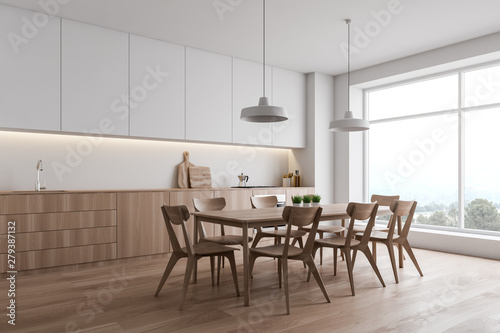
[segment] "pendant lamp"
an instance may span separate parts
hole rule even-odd
[[[333,132],[344,132],[363,131],[369,129],[369,121],[362,119],[353,118],[353,114],[350,110],[350,47],[350,27],[351,19],[345,19],[346,23],[348,26],[348,49],[347,54],[348,60],[348,64],[347,81],[348,79],[347,88],[347,97],[348,111],[345,112],[344,119],[336,120],[332,121],[329,126],[329,130]]]
[[[240,119],[245,121],[252,122],[265,122],[269,123],[274,122],[279,122],[288,120],[288,115],[287,111],[284,107],[274,106],[269,105],[268,98],[264,96],[266,92],[265,85],[265,40],[265,0],[263,0],[263,97],[260,97],[258,106],[254,106],[248,107],[242,109]]]

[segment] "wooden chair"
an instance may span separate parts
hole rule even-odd
[[[328,225],[322,224],[321,221],[317,229],[317,235],[318,233],[320,239],[323,239],[325,234],[334,234],[337,236],[342,236],[342,234],[345,230],[345,226]],[[322,265],[323,259],[323,251],[324,250],[320,249],[320,265]],[[303,227],[303,230],[310,232],[310,228],[308,227]],[[343,255],[342,253],[342,257],[343,259]]]
[[[274,230],[264,230],[260,227],[256,228],[257,232],[254,240],[251,246],[253,248],[255,248],[261,239],[267,237],[271,237],[275,239],[275,244],[280,244],[282,238],[286,237],[286,230],[280,229],[275,225]],[[258,197],[252,196],[251,198],[250,196],[252,208],[256,209],[277,207],[278,201],[276,196],[268,196]],[[308,233],[304,230],[299,230],[295,229],[291,231],[291,237],[299,242],[299,246],[303,249],[303,242],[302,237]]]
[[[239,291],[234,253],[235,249],[211,242],[198,243],[193,245],[188,234],[186,223],[190,216],[190,214],[186,206],[168,206],[164,205],[161,207],[167,230],[173,250],[169,261],[154,296],[158,296],[163,286],[178,260],[182,258],[188,258],[187,262],[179,310],[182,310],[186,295],[191,275],[198,260],[204,257],[210,257],[212,270],[212,281],[213,279],[213,266],[215,256],[222,256],[227,257],[230,263],[233,277],[234,284],[237,296],[240,296]],[[181,248],[180,244],[176,235],[172,224],[181,226],[186,247]]]
[[[337,269],[337,249],[343,252],[345,257],[352,294],[354,297],[355,291],[353,277],[353,271],[354,261],[357,251],[363,252],[368,260],[384,288],[385,284],[368,247],[369,237],[375,222],[375,220],[378,208],[378,204],[374,203],[349,203],[346,212],[351,217],[346,237],[336,237],[323,239],[319,239],[314,242],[313,256],[314,256],[318,248],[326,247],[333,248],[334,252],[334,275],[336,275]],[[369,219],[368,223],[367,223],[364,235],[361,240],[353,239],[354,234],[353,233],[354,225],[356,220],[365,220]],[[351,258],[351,250],[354,252]],[[308,280],[310,275],[309,273]]]
[[[198,226],[199,234],[199,242],[210,242],[219,244],[224,245],[243,245],[243,236],[239,235],[226,235],[225,230],[223,225],[220,225],[220,229],[221,235],[208,237],[203,226],[203,222]],[[217,198],[211,198],[205,199],[193,198],[193,203],[194,207],[197,212],[210,211],[219,211],[224,209],[226,205],[225,197],[219,197]],[[224,257],[219,256],[217,266],[217,286],[220,280],[220,276],[221,258]],[[248,238],[247,242],[251,242],[253,238],[249,237]],[[224,267],[224,260],[222,260],[222,267]]]
[[[379,242],[385,244],[388,250],[395,278],[396,283],[399,283],[394,250],[394,245],[401,245],[407,252],[419,273],[422,277],[423,275],[407,238],[410,229],[417,203],[416,201],[406,201],[396,200],[391,203],[390,208],[393,214],[389,223],[390,228],[387,232],[379,231],[372,231],[369,240],[373,242]],[[396,225],[401,225],[403,216],[407,217],[400,234],[395,233],[394,230]],[[357,239],[361,239],[364,235],[359,233],[355,235]]]
[[[400,196],[398,195],[389,195],[391,196],[373,194],[370,200],[372,203],[376,202],[380,206],[384,206],[389,207],[394,200],[399,200]],[[356,223],[353,229],[353,236],[364,231],[366,227],[366,224],[360,224]],[[372,253],[375,261],[375,263],[377,259],[376,242],[372,242]],[[379,228],[376,226],[373,228],[380,231],[388,231],[390,227],[391,219],[390,219],[386,228]]]
[[[313,274],[325,298],[330,304],[330,300],[316,267],[312,256],[312,252],[317,229],[322,210],[322,207],[296,207],[286,206],[283,211],[282,217],[287,223],[285,238],[283,244],[277,244],[269,246],[253,248],[250,249],[250,257],[249,266],[251,274],[256,258],[263,256],[278,259],[279,285],[281,288],[282,275],[284,280],[286,301],[287,314],[290,314],[289,297],[288,272],[288,260],[300,260],[309,267],[309,271]],[[293,226],[299,227],[310,226],[311,231],[308,236],[304,248],[300,248],[290,245],[290,241],[292,237]]]

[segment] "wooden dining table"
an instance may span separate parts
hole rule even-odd
[[[195,212],[191,214],[194,216],[194,243],[198,240],[198,231],[200,222],[206,222],[223,225],[241,228],[243,239],[248,239],[248,230],[257,227],[265,227],[281,225],[285,223],[282,217],[283,207],[278,207],[274,208],[252,209],[215,211]],[[331,220],[342,220],[342,224],[345,225],[345,221],[350,216],[346,213],[347,203],[341,203],[337,204],[325,204],[320,206],[323,208],[320,221]],[[250,283],[249,260],[249,246],[248,242],[243,242],[244,305],[249,307],[250,299]],[[379,207],[377,215],[390,215],[392,211],[387,207]],[[193,277],[196,282],[197,271],[195,268]]]

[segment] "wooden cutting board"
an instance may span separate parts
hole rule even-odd
[[[189,170],[189,179],[191,188],[211,188],[212,186],[211,175],[210,168],[208,167],[196,166],[192,166],[188,168]]]
[[[194,164],[190,163],[189,160],[189,152],[185,151],[183,154],[184,158],[184,162],[183,162],[178,165],[178,186],[181,188],[190,188],[188,172],[189,171],[189,167],[194,167]]]

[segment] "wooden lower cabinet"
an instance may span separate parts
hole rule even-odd
[[[123,258],[148,255],[170,252],[170,244],[161,210],[163,204],[169,204],[169,192],[128,192],[126,193],[117,193],[117,258]]]
[[[77,264],[93,262],[114,259],[116,258],[116,243],[110,243],[108,244],[104,244],[72,247],[51,249],[35,251],[20,252],[16,253],[16,270],[21,271],[44,268]],[[2,268],[7,267],[7,256],[3,254],[0,258],[0,264]],[[5,268],[2,272],[6,272]]]
[[[9,242],[8,230],[15,231],[10,235],[15,237],[15,270],[20,271],[116,259],[116,193],[66,193],[62,194],[37,193],[31,194],[0,195],[0,274],[7,271],[7,255]],[[8,225],[15,228],[8,229]]]
[[[165,191],[155,191],[141,190],[130,192],[90,192],[62,193],[0,194],[0,273],[5,273],[7,269],[8,235],[7,228],[9,222],[15,221],[16,253],[16,270],[20,271],[77,264],[166,253],[172,251],[161,210],[161,205],[186,205],[190,212],[194,212],[193,198],[204,198],[225,197],[227,210],[251,208],[250,197],[254,195],[286,195],[286,204],[291,205],[291,195],[314,194],[314,187],[307,188],[215,189],[173,189]],[[220,227],[210,223],[204,223],[207,236],[220,235]],[[225,227],[225,234],[241,234],[241,229]],[[193,217],[188,222],[189,237],[193,237]],[[183,244],[182,233],[179,227],[176,233]]]

